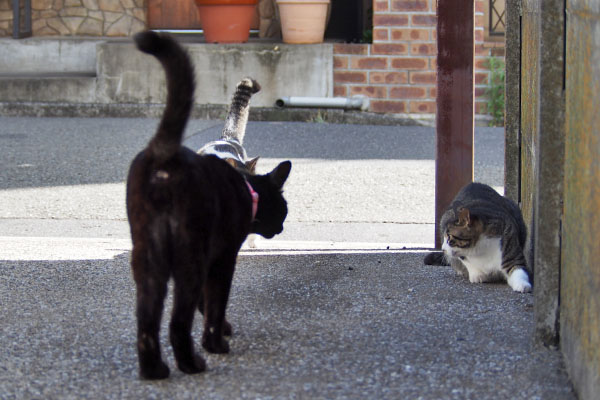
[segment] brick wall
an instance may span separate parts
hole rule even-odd
[[[437,0],[373,0],[373,44],[335,44],[334,49],[334,96],[345,96],[364,95],[370,97],[370,111],[381,113],[410,114],[421,114],[432,117],[436,110],[436,26],[437,22],[436,11]],[[485,98],[484,94],[488,77],[487,59],[493,51],[497,53],[496,45],[484,42],[484,0],[475,0],[476,4],[475,92],[477,113],[485,112]]]

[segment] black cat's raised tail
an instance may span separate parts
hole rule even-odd
[[[148,146],[153,157],[159,162],[165,161],[172,157],[180,148],[185,128],[193,105],[195,85],[194,80],[194,70],[188,55],[176,42],[171,36],[148,31],[135,34],[134,40],[139,50],[157,58],[165,70],[167,85],[167,103],[158,130]]]

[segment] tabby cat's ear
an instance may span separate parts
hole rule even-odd
[[[269,173],[269,176],[271,180],[277,187],[282,188],[290,173],[292,165],[290,161],[284,161],[277,166],[274,170]]]
[[[466,226],[470,225],[470,214],[468,209],[463,207],[458,210],[458,217],[459,225],[462,226]]]
[[[254,174],[256,169],[257,162],[259,158],[260,157],[256,157],[250,160],[245,162],[246,167],[250,173]]]

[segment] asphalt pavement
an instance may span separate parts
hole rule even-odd
[[[138,380],[135,345],[134,287],[129,268],[130,243],[124,205],[124,182],[130,160],[146,144],[157,124],[156,119],[0,118],[0,305],[0,399],[533,399],[574,399],[559,351],[532,346],[533,295],[516,293],[504,284],[471,284],[446,267],[423,266],[423,255],[433,244],[435,130],[423,127],[351,125],[319,123],[249,122],[245,143],[249,156],[261,156],[258,172],[265,172],[284,159],[292,159],[293,169],[285,188],[290,210],[283,234],[272,240],[258,240],[256,249],[244,247],[239,259],[228,310],[234,329],[229,355],[209,355],[200,348],[201,323],[199,314],[193,331],[199,352],[207,359],[208,371],[191,377],[176,370],[166,332],[170,301],[162,324],[163,353],[171,368],[171,378],[159,383]],[[475,179],[502,190],[503,141],[501,129],[477,128],[475,138]],[[219,136],[222,121],[192,120],[188,127],[185,144],[194,149]]]

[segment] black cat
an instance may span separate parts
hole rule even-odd
[[[134,39],[140,50],[156,57],[165,69],[168,91],[166,108],[157,131],[147,147],[136,156],[131,165],[127,182],[127,209],[133,244],[131,265],[136,286],[138,331],[137,342],[141,378],[158,379],[169,377],[169,367],[162,361],[159,340],[159,329],[169,278],[174,279],[174,304],[169,329],[170,340],[179,369],[186,373],[199,373],[207,368],[203,358],[194,352],[191,331],[195,310],[199,307],[205,316],[202,344],[208,352],[225,353],[230,349],[223,335],[231,332],[231,327],[224,318],[238,251],[246,237],[251,232],[270,238],[282,232],[288,206],[282,195],[282,188],[291,170],[291,162],[283,162],[267,175],[243,174],[221,159],[211,155],[201,156],[180,144],[193,102],[194,72],[188,55],[171,36],[149,32],[138,33]]]

